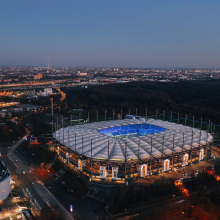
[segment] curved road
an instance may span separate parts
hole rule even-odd
[[[26,136],[23,137],[18,141],[10,147],[9,151],[7,153],[8,158],[9,158],[16,167],[17,169],[16,168],[16,173],[21,174],[24,172],[26,173],[31,172],[32,169],[31,169],[25,164],[23,162],[14,152],[21,143],[26,140]]]
[[[31,182],[33,187],[35,190],[41,197],[47,205],[50,204],[55,207],[61,212],[64,217],[65,215],[65,220],[74,220],[74,217],[70,214],[68,210],[64,208],[64,207],[54,196],[45,186],[37,182],[35,177],[32,175],[27,177],[29,177],[30,178],[26,178]],[[31,173],[32,170],[33,172],[33,168],[31,168],[24,163],[14,152],[19,146],[22,142],[26,140],[26,136],[24,136],[18,141],[12,145],[7,153],[7,156],[12,162],[16,167],[16,173],[21,174],[27,173]]]

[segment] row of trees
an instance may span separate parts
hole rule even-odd
[[[0,125],[0,134],[1,132],[0,139],[0,143],[2,143],[10,141],[16,140],[24,135],[25,131],[23,127],[19,125],[19,126],[12,124],[4,124],[4,123]]]
[[[113,192],[114,199],[112,199],[109,205],[111,211],[115,214],[131,210],[135,208],[142,207],[166,200],[172,198],[174,194],[176,196],[180,195],[180,191],[176,188],[174,184],[174,180],[170,179],[170,180],[166,179],[162,179],[150,184],[146,183],[146,179],[143,183],[137,184],[130,184],[127,186],[117,186]]]
[[[133,109],[133,114],[135,114],[135,108],[142,109],[138,114],[141,115],[145,114],[145,110],[147,106],[149,112],[155,113],[157,108],[161,113],[164,110],[168,111],[179,112],[184,114],[193,115],[205,118],[209,118],[214,122],[220,123],[220,81],[185,81],[164,83],[160,82],[149,82],[147,81],[143,82],[134,82],[123,84],[115,84],[99,86],[91,86],[87,89],[83,89],[79,87],[69,88],[61,88],[67,95],[66,101],[70,108],[82,108],[86,110],[97,109],[103,111],[106,109],[114,109],[119,113],[121,108],[126,114],[129,108]]]

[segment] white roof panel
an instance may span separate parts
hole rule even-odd
[[[58,130],[52,135],[62,144],[74,151],[76,146],[76,153],[83,154],[88,157],[91,157],[91,139],[92,141],[92,157],[100,159],[121,160],[137,159],[140,158],[150,158],[152,151],[152,156],[155,157],[162,155],[162,148],[164,154],[172,154],[174,143],[174,152],[181,152],[182,150],[188,150],[192,147],[198,147],[200,143],[202,145],[212,141],[213,139],[212,135],[205,131],[201,131],[195,128],[165,121],[141,118],[139,119],[129,119],[110,121],[97,122],[93,123],[71,126]],[[124,136],[118,139],[112,136],[108,136],[98,131],[104,129],[109,129],[112,131],[114,127],[125,126],[126,130],[130,130],[129,125],[134,127],[131,129],[136,129],[138,124],[143,130],[142,123],[146,130],[146,124],[151,125],[158,126],[167,130],[156,133],[152,133],[147,135],[135,136]],[[109,151],[108,148],[108,140],[109,142]],[[150,126],[151,129],[154,126]]]

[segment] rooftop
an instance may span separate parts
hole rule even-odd
[[[151,154],[151,147],[152,149],[152,157],[161,157],[162,154],[167,155],[172,154],[173,150],[178,153],[184,151],[203,145],[212,141],[213,139],[212,135],[205,131],[171,122],[151,119],[140,118],[138,119],[129,119],[109,121],[105,121],[85,124],[66,127],[56,131],[53,135],[59,142],[74,151],[89,158],[91,157],[91,146],[92,148],[92,158],[101,160],[105,159],[114,160],[136,160],[139,158],[143,159],[146,158],[150,158]],[[129,130],[125,130],[126,127]],[[144,132],[146,127],[146,133]],[[137,133],[131,133],[135,131]]]

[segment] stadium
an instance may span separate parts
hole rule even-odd
[[[128,179],[143,178],[147,176],[178,169],[188,165],[193,164],[210,157],[210,144],[214,140],[211,134],[203,130],[186,126],[172,122],[152,119],[153,118],[136,117],[132,117],[121,120],[104,121],[71,126],[56,130],[53,134],[57,144],[56,150],[58,155],[67,163],[71,164],[80,171],[91,178],[98,179],[106,179],[110,181],[124,180]]]

